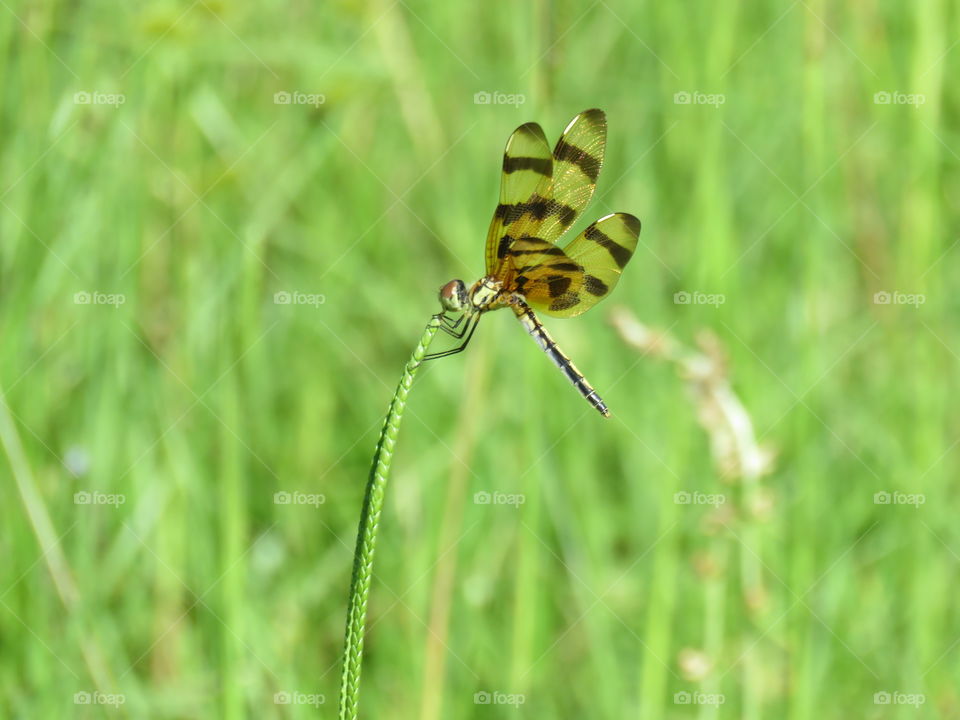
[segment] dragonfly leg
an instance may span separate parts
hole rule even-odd
[[[448,326],[455,329],[459,326],[466,316],[463,314],[458,314],[455,320],[448,315],[444,312],[439,314],[443,322]]]
[[[439,313],[433,317],[440,319],[440,329],[447,334],[457,339],[461,339],[469,326],[469,322],[463,325],[463,329],[457,331],[466,316],[462,314],[458,316],[455,321],[445,313]]]
[[[441,325],[441,329],[443,329],[453,337],[459,339],[464,338],[462,342],[457,347],[447,350],[434,353],[430,353],[424,356],[424,360],[430,360],[448,356],[462,352],[467,346],[479,322],[480,315],[479,313],[467,320],[462,329],[459,333],[448,329]]]

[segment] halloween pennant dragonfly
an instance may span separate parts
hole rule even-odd
[[[440,289],[442,330],[463,342],[453,349],[425,356],[432,359],[460,352],[467,346],[483,313],[509,306],[526,330],[576,388],[603,415],[609,417],[609,410],[600,397],[550,336],[533,310],[557,317],[574,317],[590,309],[611,292],[637,245],[641,224],[636,217],[623,213],[610,214],[594,222],[562,248],[556,244],[578,218],[592,198],[602,163],[606,141],[606,118],[603,110],[591,109],[578,114],[567,126],[551,153],[542,128],[534,122],[521,125],[509,138],[503,158],[500,198],[486,240],[486,275],[469,288],[459,279],[451,280]]]

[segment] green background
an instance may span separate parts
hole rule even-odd
[[[354,534],[372,449],[392,390],[446,280],[481,276],[485,231],[496,202],[502,147],[515,126],[535,119],[553,141],[577,111],[601,106],[610,122],[606,164],[587,221],[616,210],[642,218],[641,244],[612,299],[578,320],[545,322],[614,412],[600,419],[505,312],[486,317],[467,353],[424,366],[410,399],[387,493],[370,606],[360,714],[370,718],[960,718],[960,526],[957,522],[958,205],[960,201],[960,10],[948,1],[784,2],[286,3],[14,3],[0,2],[0,173],[0,482],[0,718],[334,718]],[[731,382],[774,460],[752,504],[741,481],[720,478],[687,385],[673,366],[625,346],[608,322],[618,304],[685,343],[709,328],[725,349]],[[477,504],[475,492],[523,494],[522,506]],[[674,502],[676,492],[724,494],[721,507]],[[674,303],[676,292],[723,294],[721,306]],[[876,492],[923,494],[923,505],[876,504]],[[475,703],[476,692],[523,695],[523,706]],[[276,104],[276,92],[323,95],[323,104]],[[522,95],[523,104],[476,104],[476,92]],[[275,504],[275,492],[313,493],[318,505]],[[123,495],[123,504],[78,504],[77,492]],[[922,295],[923,304],[876,303],[878,292]],[[281,292],[315,295],[316,305],[275,303]],[[723,104],[676,102],[679,92]]]

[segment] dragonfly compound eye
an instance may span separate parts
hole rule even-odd
[[[468,302],[468,296],[465,284],[460,280],[452,280],[446,284],[440,289],[439,298],[442,306],[445,310],[455,312],[461,312],[465,309]]]

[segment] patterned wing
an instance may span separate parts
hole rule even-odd
[[[555,317],[574,317],[593,307],[611,292],[618,281],[623,269],[632,256],[636,247],[641,226],[637,217],[624,213],[615,213],[604,217],[591,224],[562,250],[552,245],[552,252],[531,253],[528,259],[515,261],[515,276],[512,284],[533,308]]]
[[[548,193],[553,171],[553,162],[548,143],[541,127],[535,123],[527,123],[516,129],[509,139],[504,152],[499,203],[488,231],[486,246],[486,269],[488,275],[492,274],[514,239],[520,237],[515,227],[536,198],[544,197]]]
[[[488,234],[486,249],[487,273],[503,280],[509,272],[503,261],[517,249],[517,241],[524,241],[523,253],[529,255],[538,247],[550,246],[557,241],[576,220],[592,197],[603,160],[606,137],[606,117],[600,109],[592,109],[580,113],[570,122],[551,154],[540,126],[533,124],[522,125],[511,137],[506,149],[500,201]],[[519,267],[525,263],[518,259],[514,264]]]
[[[550,203],[557,210],[546,214],[536,231],[527,234],[555,243],[577,219],[592,199],[603,161],[607,134],[606,117],[602,110],[592,109],[580,113],[570,122],[553,150],[553,175],[550,190]]]

